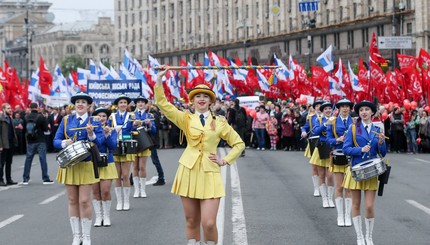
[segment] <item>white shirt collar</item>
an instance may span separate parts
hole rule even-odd
[[[76,118],[81,118],[82,119],[81,124],[82,122],[83,124],[84,120],[85,122],[88,117],[88,113],[83,114],[82,116],[80,116],[77,114],[76,113]]]
[[[201,114],[203,114],[205,119],[207,119],[208,115],[209,117],[210,111],[207,111],[203,113],[201,113],[196,111],[197,116],[200,117]]]
[[[372,127],[372,122],[368,124],[367,124],[362,121],[362,124],[365,129],[366,126],[370,126],[368,127],[368,131],[369,133]]]
[[[340,115],[341,120],[343,121],[344,120],[348,120],[348,116],[346,117],[345,118]]]
[[[122,114],[121,111],[118,111],[120,116],[124,116],[126,112],[125,110]]]

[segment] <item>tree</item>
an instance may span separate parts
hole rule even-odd
[[[79,67],[81,68],[85,68],[85,66],[84,59],[79,55],[74,55],[70,56],[67,56],[61,63],[61,70],[64,76],[67,77],[69,74],[70,70],[77,71],[78,66]]]

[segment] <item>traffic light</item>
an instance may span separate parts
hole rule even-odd
[[[309,22],[309,28],[315,28],[316,26],[316,20],[314,19],[310,19]]]

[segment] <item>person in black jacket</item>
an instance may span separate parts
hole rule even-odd
[[[246,112],[244,108],[239,106],[240,101],[238,100],[240,99],[236,99],[234,100],[233,101],[233,105],[229,110],[227,114],[227,118],[228,122],[239,135],[242,140],[245,141],[245,137],[247,122],[247,116]],[[245,150],[243,150],[241,154],[241,158],[245,156]]]
[[[32,161],[35,154],[38,153],[39,155],[39,160],[41,165],[43,184],[52,184],[54,183],[50,178],[48,174],[48,168],[46,158],[47,146],[45,138],[44,132],[48,131],[48,123],[46,119],[42,114],[38,112],[38,107],[37,103],[31,103],[30,105],[31,113],[25,118],[27,130],[27,150],[25,163],[23,175],[23,184],[27,185],[30,179],[30,174]],[[29,132],[29,125],[33,124],[35,123],[34,133]]]

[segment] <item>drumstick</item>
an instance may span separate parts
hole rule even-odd
[[[385,137],[383,138],[388,139],[390,138],[386,136],[382,133],[379,133],[375,131],[372,131],[373,133],[381,137]]]
[[[76,128],[70,128],[69,130],[73,131],[80,130],[88,129],[85,127],[80,127]],[[99,126],[92,126],[92,128],[96,128]]]

